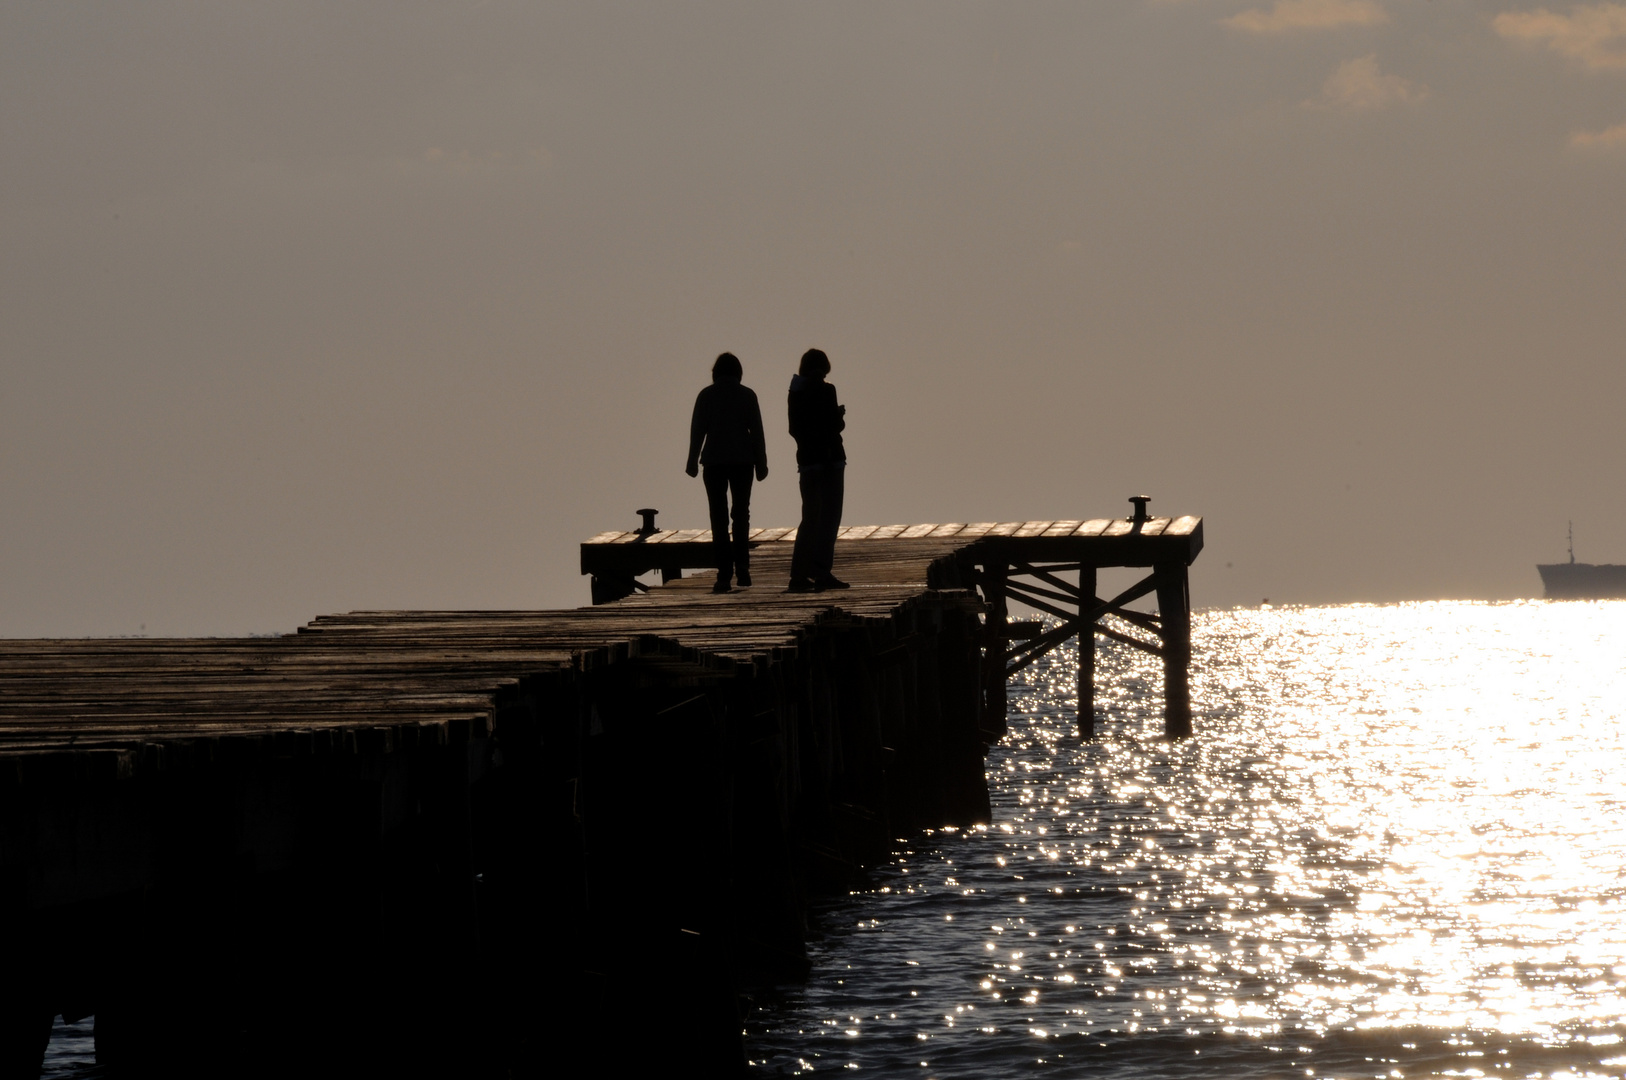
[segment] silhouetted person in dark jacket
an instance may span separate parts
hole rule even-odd
[[[802,514],[792,555],[790,592],[848,588],[832,574],[834,549],[842,512],[846,457],[841,433],[845,427],[845,407],[838,404],[835,387],[825,381],[831,362],[823,351],[811,348],[802,356],[798,373],[791,382],[788,398],[789,430],[796,441]]]
[[[742,364],[731,352],[720,353],[712,368],[713,382],[699,393],[694,408],[686,473],[694,477],[704,465],[703,482],[707,494],[718,573],[714,592],[729,592],[732,577],[742,586],[752,585],[749,569],[749,506],[753,476],[762,481],[768,474],[764,434],[758,400],[753,391],[742,385]],[[728,496],[731,488],[734,501],[731,515]],[[732,544],[729,539],[730,519],[733,527]]]

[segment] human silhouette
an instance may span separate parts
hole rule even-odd
[[[704,466],[703,482],[707,496],[718,576],[712,591],[725,594],[731,590],[731,577],[743,588],[752,584],[749,568],[749,507],[753,477],[763,481],[768,474],[764,432],[757,395],[742,384],[743,370],[739,359],[726,351],[718,356],[712,367],[712,383],[700,391],[694,407],[686,472],[692,477]],[[732,519],[732,544],[728,532]],[[732,513],[728,502],[732,490]]]
[[[845,427],[845,407],[837,403],[836,388],[825,380],[832,367],[824,351],[812,348],[802,356],[798,373],[791,381],[788,397],[789,430],[796,442],[802,514],[792,554],[790,592],[801,592],[848,588],[848,584],[832,574],[834,549],[842,512],[846,457],[841,433]]]

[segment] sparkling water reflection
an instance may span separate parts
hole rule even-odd
[[[1096,1076],[1623,1076],[1626,1062],[1626,803],[1618,779],[1626,704],[1626,602],[1447,603],[1219,611],[1197,617],[1194,686],[1198,737],[1173,745],[1162,742],[1156,660],[1108,645],[1100,657],[1104,737],[1082,745],[1073,734],[1073,654],[1059,653],[1012,690],[1011,734],[988,758],[995,817],[988,828],[922,837],[874,874],[872,888],[825,905],[811,979],[750,1016],[747,1054],[765,1075],[858,1069],[883,1075],[970,1077],[1037,1071]]]

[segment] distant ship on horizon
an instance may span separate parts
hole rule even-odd
[[[1577,563],[1574,556],[1573,541],[1573,526],[1571,522],[1569,533],[1569,562],[1559,564],[1538,564],[1537,568],[1544,585],[1546,599],[1587,599],[1626,598],[1626,565]]]

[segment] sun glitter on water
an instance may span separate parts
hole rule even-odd
[[[1102,738],[1082,745],[1073,734],[1072,656],[1059,654],[1012,691],[1011,734],[989,757],[995,816],[990,828],[921,839],[876,873],[873,889],[829,904],[810,982],[754,1017],[748,1053],[771,1074],[849,1067],[943,1077],[1074,1067],[1094,1075],[1386,1075],[1621,1076],[1626,1055],[1626,805],[1616,776],[1626,689],[1626,603],[1444,603],[1208,612],[1197,620],[1195,683],[1198,736],[1173,746],[1160,740],[1156,661],[1109,646],[1101,651]]]

